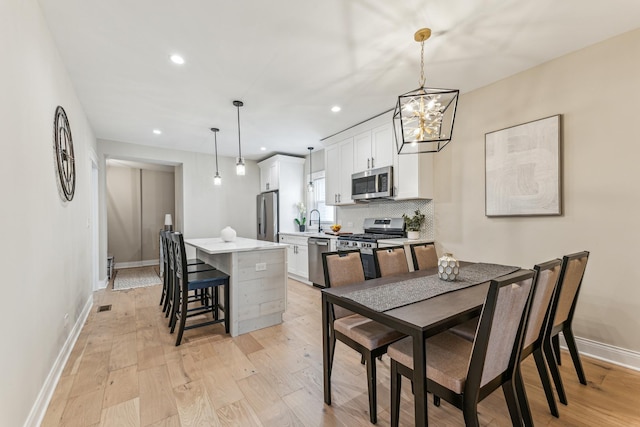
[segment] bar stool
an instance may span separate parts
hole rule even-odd
[[[224,323],[226,334],[230,331],[229,314],[230,307],[229,300],[229,275],[219,270],[212,270],[189,273],[188,268],[183,237],[181,233],[175,233],[171,236],[173,243],[173,256],[175,277],[174,296],[174,302],[171,315],[171,333],[173,333],[177,324],[179,324],[176,346],[180,345],[184,330],[220,323]],[[186,325],[186,318],[209,313],[213,313],[213,320],[194,324]],[[191,308],[188,307],[190,301],[189,291],[202,291],[200,299],[201,304]],[[220,304],[219,288],[223,286],[224,296],[224,304]],[[220,319],[220,311],[223,312],[224,317]]]

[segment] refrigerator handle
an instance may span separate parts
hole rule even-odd
[[[266,238],[266,220],[267,222],[266,214],[267,216],[266,207],[266,198],[263,197],[262,200],[262,219],[265,224],[264,230],[261,234]]]

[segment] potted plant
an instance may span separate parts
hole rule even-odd
[[[411,240],[417,240],[419,237],[419,232],[425,219],[425,215],[416,210],[415,215],[410,217],[403,213],[403,218],[406,226],[407,232],[407,237]]]
[[[299,213],[299,218],[295,218],[294,220],[295,222],[298,226],[300,232],[304,232],[306,228],[306,208],[303,202],[299,202],[296,206],[297,206]]]

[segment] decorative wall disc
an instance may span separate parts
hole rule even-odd
[[[74,198],[76,176],[73,144],[71,130],[65,110],[60,105],[55,110],[54,125],[54,146],[56,162],[56,168],[60,193],[64,200],[70,201]]]

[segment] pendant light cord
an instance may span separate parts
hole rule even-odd
[[[424,40],[422,40],[421,43],[421,71],[419,83],[420,87],[425,87],[426,79],[425,81],[424,68]]]
[[[238,103],[237,108],[237,113],[238,131],[239,150],[239,158],[242,158],[241,151],[241,143],[240,124],[240,116],[239,109],[240,111],[240,106]]]
[[[218,168],[218,162],[217,145],[217,132],[214,132],[215,153],[216,169],[216,174],[217,176],[219,171]]]

